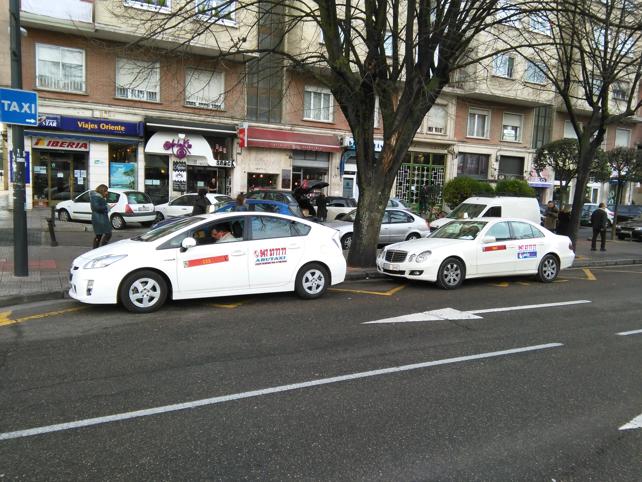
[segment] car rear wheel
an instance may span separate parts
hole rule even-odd
[[[440,288],[445,289],[456,289],[463,283],[465,276],[465,268],[462,261],[456,258],[447,258],[441,265],[438,271],[437,278],[437,283]]]
[[[298,296],[304,299],[313,299],[321,297],[326,292],[330,282],[330,278],[328,270],[322,265],[318,263],[311,263],[302,267],[297,276],[295,282],[295,291]]]
[[[546,283],[554,281],[557,277],[559,273],[559,262],[555,256],[550,254],[546,254],[543,258],[540,263],[538,270],[537,277],[539,281]]]
[[[68,211],[64,209],[63,209],[59,211],[58,215],[58,219],[63,222],[68,222],[72,220]]]
[[[350,233],[345,235],[341,238],[341,243],[343,251],[344,250],[349,250],[351,246],[352,238],[352,234]]]
[[[113,229],[118,230],[124,229],[125,225],[125,222],[122,216],[118,214],[114,214],[111,218],[111,224],[113,228]]]
[[[419,239],[421,236],[417,233],[411,233],[407,236],[406,240],[410,240]]]
[[[168,293],[167,284],[163,277],[154,271],[147,270],[143,270],[128,275],[120,286],[119,298],[123,306],[129,311],[135,313],[148,313],[158,310],[165,303]]]
[[[165,219],[164,215],[160,212],[156,212],[156,215],[155,222],[159,222],[164,220]]]

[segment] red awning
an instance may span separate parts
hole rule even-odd
[[[239,129],[239,133],[240,147],[252,147],[301,150],[331,152],[340,152],[341,148],[336,135],[313,134],[252,127],[248,127]]]

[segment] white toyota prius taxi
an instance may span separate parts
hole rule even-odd
[[[181,299],[275,292],[294,291],[302,298],[309,299],[321,297],[329,286],[343,282],[346,274],[346,263],[342,253],[338,231],[300,218],[271,213],[253,212],[232,212],[184,218],[128,240],[124,240],[90,251],[74,260],[71,268],[69,293],[72,298],[85,303],[98,304],[114,304],[119,302],[129,311],[141,313],[155,311],[163,305],[167,298]]]
[[[390,276],[436,282],[439,287],[446,289],[454,289],[460,286],[465,279],[509,275],[535,275],[541,282],[551,282],[557,278],[560,270],[571,267],[575,256],[570,239],[566,236],[557,235],[534,223],[521,219],[499,218],[482,218],[478,219],[452,221],[424,238],[392,244],[383,249],[377,259],[377,271]]]

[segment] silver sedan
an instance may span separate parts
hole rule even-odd
[[[427,236],[430,232],[427,221],[419,216],[402,209],[386,209],[384,215],[380,231],[379,244],[383,245],[407,240],[416,239]],[[339,231],[342,247],[345,250],[350,249],[353,236],[353,224],[356,217],[356,208],[339,220],[322,223]]]

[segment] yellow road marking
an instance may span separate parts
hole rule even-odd
[[[403,289],[407,285],[401,285],[384,292],[377,291],[363,290],[348,289],[336,288],[329,288],[330,291],[343,292],[347,292],[361,294],[368,294],[382,296],[391,296]]]
[[[592,281],[596,281],[596,277],[593,274],[590,269],[586,268],[583,268],[583,272],[586,274],[587,280]]]
[[[233,309],[238,307],[242,305],[244,303],[242,302],[237,302],[239,303],[222,304],[224,303],[211,304],[210,306],[216,307],[218,308]]]
[[[564,283],[570,281],[567,279],[557,279],[552,282],[556,283]]]
[[[509,286],[509,283],[507,282],[499,282],[501,283],[496,283],[495,286],[498,287],[505,288]]]
[[[54,311],[31,315],[14,319],[10,319],[11,312],[4,312],[0,313],[0,326],[3,326],[15,324],[37,319],[41,319],[47,317],[54,316],[71,312],[74,312],[82,310],[87,309],[87,307],[81,306],[82,307],[77,307]]]

